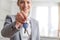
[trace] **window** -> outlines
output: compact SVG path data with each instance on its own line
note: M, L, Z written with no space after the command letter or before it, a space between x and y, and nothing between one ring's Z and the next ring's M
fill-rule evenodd
M47 36L48 34L48 7L46 6L38 6L36 9L36 13L37 17L36 18L39 22L39 26L40 34L43 36Z
M50 6L37 6L36 9L36 18L39 22L39 27L41 37L42 36L49 36L56 37L57 36L58 24L58 5L52 5Z

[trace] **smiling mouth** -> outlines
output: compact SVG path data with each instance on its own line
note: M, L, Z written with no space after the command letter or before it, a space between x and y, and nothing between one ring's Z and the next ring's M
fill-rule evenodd
M28 9L24 9L24 11L28 11Z

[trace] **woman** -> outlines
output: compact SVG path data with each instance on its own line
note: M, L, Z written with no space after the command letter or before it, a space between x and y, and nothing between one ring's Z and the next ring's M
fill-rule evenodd
M33 1L29 0L18 0L17 3L18 6L20 10L19 14L18 12L17 15L7 15L4 25L4 26L1 32L2 36L10 38L10 40L40 40L39 32L38 23L35 19L29 17L30 7L31 9L31 2Z

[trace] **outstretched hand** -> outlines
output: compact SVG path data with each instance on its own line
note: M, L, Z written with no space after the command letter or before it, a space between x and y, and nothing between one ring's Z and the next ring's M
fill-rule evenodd
M15 25L17 29L20 28L27 19L27 16L25 12L21 11L20 13L17 13L16 18L16 25Z

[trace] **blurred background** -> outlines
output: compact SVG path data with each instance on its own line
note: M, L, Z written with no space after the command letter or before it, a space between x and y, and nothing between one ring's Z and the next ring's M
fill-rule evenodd
M38 20L39 24L39 29L41 40L59 40L60 38L60 34L59 36L60 32L60 0L32 0L32 6L31 10L30 14L31 12L30 16L35 19ZM0 0L0 40L9 40L9 38L5 38L1 36L1 31L3 27L3 23L4 25L6 15L15 15L18 11L19 10L17 4L16 5L17 0Z

